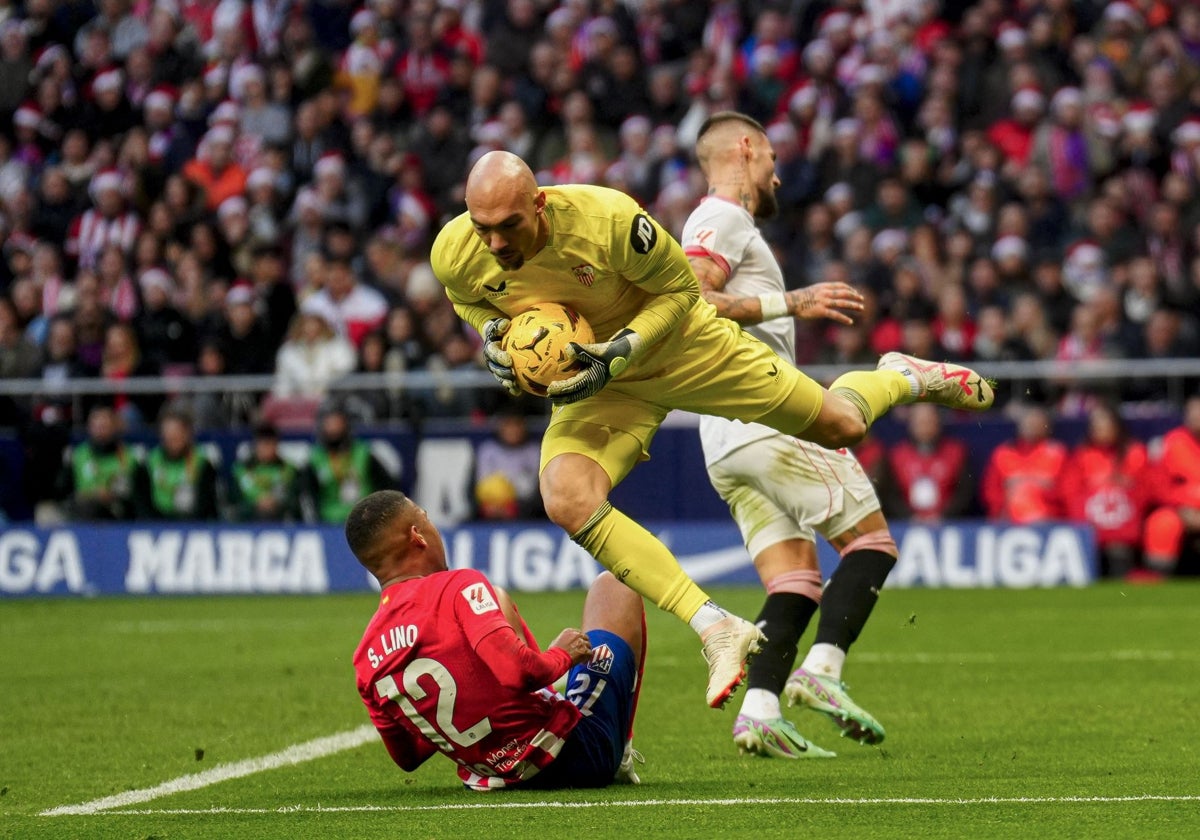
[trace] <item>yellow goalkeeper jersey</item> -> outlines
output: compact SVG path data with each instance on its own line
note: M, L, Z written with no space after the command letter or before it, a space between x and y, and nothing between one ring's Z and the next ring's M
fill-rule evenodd
M628 326L644 339L648 351L639 363L648 363L667 348L653 346L669 334L671 346L686 346L687 334L698 332L703 323L717 317L715 309L700 296L698 282L680 245L628 195L608 188L585 185L545 187L549 237L544 248L517 270L503 270L474 230L468 213L461 214L443 228L433 246L430 262L460 317L481 332L484 322L502 314L511 318L537 303L554 302L575 308L590 324L599 342Z

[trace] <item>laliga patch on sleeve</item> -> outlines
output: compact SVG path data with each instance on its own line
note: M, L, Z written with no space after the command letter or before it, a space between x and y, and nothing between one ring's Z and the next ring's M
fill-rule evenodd
M634 217L631 228L630 240L633 248L639 254L648 254L657 242L657 230L647 215L639 213Z
M480 615L499 608L490 591L481 583L477 583L464 588L461 593L475 614Z

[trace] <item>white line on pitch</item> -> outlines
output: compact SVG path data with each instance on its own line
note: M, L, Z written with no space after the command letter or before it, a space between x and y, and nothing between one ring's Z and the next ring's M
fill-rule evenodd
M216 766L202 772L179 777L152 787L129 791L75 805L64 805L41 812L41 816L88 815L144 803L164 796L198 789L222 782L281 767L302 763L361 746L378 738L374 725L367 724L351 730L293 745L279 752Z
M460 811L506 808L511 809L577 809L629 807L770 805L779 804L812 805L948 805L1063 804L1107 804L1145 802L1199 802L1200 795L1170 795L1145 794L1122 796L1004 797L952 798L916 797L849 798L838 797L810 798L730 798L695 799L661 799L569 802L541 800L528 802L497 802L495 796L486 797L487 802L455 803L415 806L364 805L358 806L314 806L296 805L273 808L143 809L105 810L101 815L238 815L312 813L334 813Z
M885 653L866 651L859 651L852 655L854 660L861 663L886 664L997 664L1026 662L1029 658L1016 653L1008 655L989 652L917 652ZM1118 649L1118 650L1058 654L1042 657L1042 661L1070 664L1078 663L1168 661L1194 661L1200 659L1200 651Z

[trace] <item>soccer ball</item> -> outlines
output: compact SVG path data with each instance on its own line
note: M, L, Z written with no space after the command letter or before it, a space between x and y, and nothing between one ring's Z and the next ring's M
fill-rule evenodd
M590 326L574 309L555 303L540 303L532 306L514 318L502 341L502 348L510 354L517 383L526 392L539 396L546 396L549 384L574 376L583 366L578 362L565 356L566 347L570 342L591 343L596 339Z

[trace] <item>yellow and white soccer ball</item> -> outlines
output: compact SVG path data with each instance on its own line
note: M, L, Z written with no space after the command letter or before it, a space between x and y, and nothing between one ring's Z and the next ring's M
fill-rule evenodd
M548 386L554 382L569 378L582 369L582 364L566 356L567 345L572 342L584 344L595 342L594 334L589 324L572 308L556 303L538 303L511 319L511 326L502 339L502 349L509 353L517 383L526 392L539 396L546 396Z

